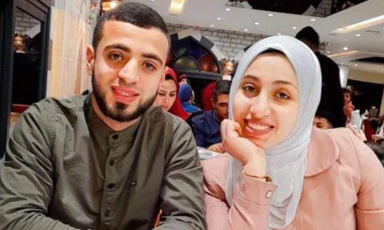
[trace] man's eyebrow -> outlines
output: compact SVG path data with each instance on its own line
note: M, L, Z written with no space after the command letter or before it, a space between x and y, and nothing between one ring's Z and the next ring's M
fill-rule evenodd
M130 52L130 49L127 47L121 44L114 44L106 46L105 50L112 49L118 49L122 50L126 52Z
M144 53L142 56L146 58L152 59L157 61L160 62L161 67L163 64L163 62L160 58L160 57L154 54Z

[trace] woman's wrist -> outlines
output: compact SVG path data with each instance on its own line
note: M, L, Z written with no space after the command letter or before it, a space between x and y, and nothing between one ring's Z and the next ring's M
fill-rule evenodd
M255 157L254 157L243 166L244 174L248 175L248 176L260 178L265 178L266 176L266 161L265 156L257 156Z

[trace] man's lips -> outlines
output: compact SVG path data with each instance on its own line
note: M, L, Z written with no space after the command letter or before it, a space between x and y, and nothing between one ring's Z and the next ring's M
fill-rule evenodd
M274 126L271 125L265 122L246 120L245 121L245 128L244 130L247 136L259 137L268 133L274 129Z
M112 86L111 89L112 87L113 96L116 101L126 104L129 104L136 100L140 94L134 90L130 89L127 89L123 87L117 86Z

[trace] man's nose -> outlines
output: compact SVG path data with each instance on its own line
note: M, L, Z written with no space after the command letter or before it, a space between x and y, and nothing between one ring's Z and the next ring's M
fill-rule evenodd
M132 58L127 62L119 72L117 76L127 84L137 83L139 81L140 77L140 69L139 62L136 60Z

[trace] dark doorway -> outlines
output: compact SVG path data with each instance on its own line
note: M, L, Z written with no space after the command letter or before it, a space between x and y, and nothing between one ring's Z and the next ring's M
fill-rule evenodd
M49 34L49 24L51 0L7 0L0 5L0 91L1 95L0 104L0 159L5 151L6 142L14 124L20 114L32 104L46 97L46 88L48 63L47 61Z
M380 109L382 100L383 92L383 84L378 84L358 81L352 80L348 80L348 85L353 87L354 91L354 95L352 99L355 109L359 109L360 113L364 113L365 110L370 110L371 106L375 106L376 108ZM379 114L383 113L383 111L380 112Z

